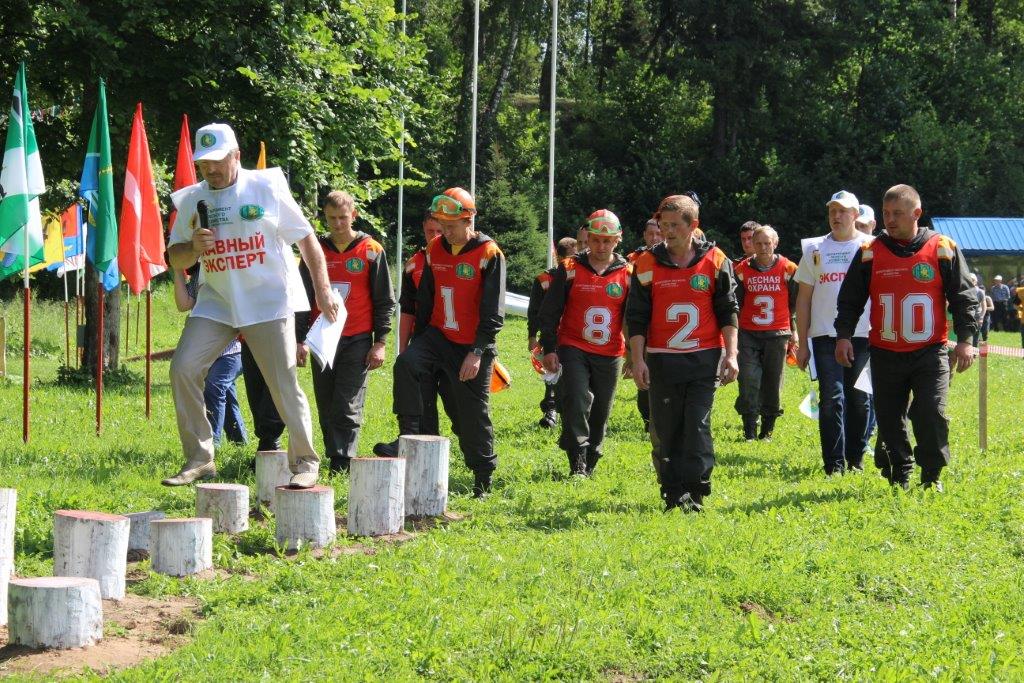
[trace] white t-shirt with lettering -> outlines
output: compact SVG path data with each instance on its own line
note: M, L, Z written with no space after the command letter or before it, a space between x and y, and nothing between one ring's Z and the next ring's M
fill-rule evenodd
M288 317L297 311L310 310L291 245L314 232L292 196L280 168L262 170L239 169L237 180L233 185L220 190L210 189L205 181L182 189L171 195L178 213L170 234L169 245L190 242L199 222L196 208L200 200L206 200L210 229L214 232L215 246L200 257L200 286L195 305L190 315L215 320L236 328Z
M850 241L838 242L830 234L821 237L802 240L803 251L795 277L796 282L813 286L810 321L808 333L809 337L826 336L836 337L834 324L837 316L837 301L839 292L850 263L864 242L870 241L871 237L858 231ZM855 330L854 337L867 337L870 329L868 302Z

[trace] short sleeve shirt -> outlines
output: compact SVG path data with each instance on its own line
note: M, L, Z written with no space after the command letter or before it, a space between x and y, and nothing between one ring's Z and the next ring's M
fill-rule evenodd
M171 195L178 213L171 230L169 245L191 242L193 232L199 225L197 209L198 201L205 201L208 208L209 225L214 234L215 246L199 257L201 286L191 315L211 319L237 328L287 317L298 311L309 311L309 304L299 273L298 264L291 245L313 233L313 229L292 196L280 168L259 171L240 169L235 184L220 190L210 189L204 180Z
M850 264L864 242L872 240L870 236L856 231L854 238L844 242L835 241L830 234L823 237L807 239L802 242L803 252L795 277L796 282L813 286L810 321L808 332L809 337L827 336L836 337L835 320L837 316L837 301L839 292ZM854 332L855 337L868 337L870 326L868 311L870 303L866 305Z

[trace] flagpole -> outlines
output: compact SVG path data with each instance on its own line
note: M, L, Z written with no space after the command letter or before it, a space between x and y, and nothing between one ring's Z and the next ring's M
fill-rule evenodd
M139 340L140 315L141 311L141 294L138 294L136 300L136 318L135 335L135 339L136 347L138 346Z
M31 345L29 264L30 260L30 243L29 226L27 222L23 228L24 238L23 267L24 328L23 345L23 442L27 444L30 437L30 409L29 405L30 391L30 349Z
M101 432L102 418L103 376L104 352L104 293L103 274L97 271L98 309L98 330L97 337L98 341L97 350L96 385L97 392L96 409L96 432L98 436Z
M128 346L130 339L130 324L131 320L130 315L130 288L126 286L125 288L126 312L125 310L126 326L123 343L119 344L120 347L123 353L127 356L129 351Z
M472 100L470 166L470 194L475 198L476 190L477 119L478 97L479 41L480 19L480 0L475 0L474 7L473 46L472 75Z
M549 131L549 162L548 185L548 205L547 226L549 247L547 263L549 268L553 266L555 259L550 246L554 244L554 193L555 171L555 137L556 115L556 93L558 34L558 0L552 0L551 53L550 98Z
M396 254L395 265L398 275L397 279L396 301L400 298L402 284L403 252L404 198L405 125L406 121L405 112L403 105L400 124L401 128L399 147L400 156L398 171L398 193ZM403 40L406 34L406 20L407 4L406 0L402 0L402 13L401 28ZM399 354L401 333L394 336L395 342L395 355ZM396 306L396 329L400 329L401 323L401 311Z
M151 284L147 282L146 295L146 309L145 342L146 346L145 355L146 362L145 375L146 379L145 390L145 407L147 420L151 418L151 367L152 357L151 334Z
M64 294L65 329L66 345L66 364L70 369L70 338L69 315L69 304L67 278L67 265L65 261L65 266L62 275Z

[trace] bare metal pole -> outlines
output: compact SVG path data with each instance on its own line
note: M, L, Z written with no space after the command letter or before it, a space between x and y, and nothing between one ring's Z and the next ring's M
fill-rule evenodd
M548 238L547 263L549 268L554 266L554 255L553 251L554 237L554 193L555 171L555 137L556 115L556 91L558 36L558 0L552 0L551 53L549 136L548 208L547 223Z
M401 293L403 264L404 187L405 135L405 124L406 120L403 101L401 116L401 129L399 147L400 156L398 169L397 230L395 263L396 281L396 298L400 297ZM406 0L402 0L402 9L401 30L403 38L403 50L406 31L406 22L407 4ZM397 306L395 313L396 317L395 330L400 330L401 324L401 313ZM401 333L394 334L396 357L399 352Z
M470 164L470 194L475 197L476 193L477 121L478 95L479 44L480 14L480 0L476 0L474 5L473 48L472 89L472 102Z

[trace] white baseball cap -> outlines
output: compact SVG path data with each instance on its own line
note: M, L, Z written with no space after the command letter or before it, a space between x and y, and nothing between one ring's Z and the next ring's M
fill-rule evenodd
M193 158L195 162L203 160L218 161L222 160L232 151L238 149L238 144L234 132L228 124L220 123L212 123L198 129L195 134L195 140Z
M1000 275L995 275L993 279L996 280L1002 281L1003 279L1004 278Z
M864 204L859 204L859 215L857 220L865 223L875 221L875 215L871 206Z
M848 209L859 209L860 204L856 196L852 193L844 190L840 190L834 194L826 205L827 209L832 203L837 203Z

